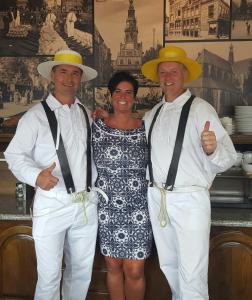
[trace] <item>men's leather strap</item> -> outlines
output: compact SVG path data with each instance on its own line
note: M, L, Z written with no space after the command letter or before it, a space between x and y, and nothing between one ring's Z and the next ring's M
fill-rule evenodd
M180 117L177 134L175 144L171 161L164 189L172 191L174 187L177 172L179 160L182 148L182 146L184 138L185 130L187 122L190 109L192 102L195 97L193 94L183 106ZM161 105L156 112L153 119L149 130L148 139L148 145L149 161L148 161L150 181L150 186L153 186L154 180L153 175L153 171L151 159L151 137L152 131L158 115L162 107L162 105Z
M91 190L92 182L92 168L91 151L91 127L89 121L88 115L83 105L79 104L78 104L79 106L82 110L84 114L86 122L87 134L87 162L86 167L87 165L86 182L86 188L88 192Z
M148 136L148 165L150 181L149 185L152 186L153 186L153 180L154 182L153 174L153 170L151 158L151 136L154 125L161 109L163 105L163 103L156 111L151 124L149 129Z
M69 194L75 192L75 186L73 180L72 175L67 157L63 141L61 134L60 133L59 140L59 145L56 151L59 161L61 169L62 174L67 191ZM86 120L87 126L87 190L89 191L91 187L91 147L90 143L91 137L91 131L87 113L84 107L80 105L84 114ZM54 112L50 108L45 100L41 102L46 113L49 124L54 142L56 147L57 137L57 120Z

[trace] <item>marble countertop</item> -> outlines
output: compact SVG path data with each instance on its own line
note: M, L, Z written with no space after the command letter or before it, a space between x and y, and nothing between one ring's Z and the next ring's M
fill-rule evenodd
M212 208L212 226L236 227L252 227L252 208ZM26 213L20 209L17 209L15 203L9 202L4 201L2 204L0 200L0 220L31 220L31 216L28 212Z
M212 226L241 227L252 227L252 209L250 208L212 208Z

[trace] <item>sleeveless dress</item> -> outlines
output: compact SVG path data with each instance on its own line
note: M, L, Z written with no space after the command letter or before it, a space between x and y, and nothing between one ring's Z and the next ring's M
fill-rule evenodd
M99 194L98 213L99 221L98 234L101 252L104 256L108 256L116 258L139 259L143 259L149 256L151 250L152 240L152 232L148 210L147 201L147 185L146 176L147 156L148 154L144 123L140 128L127 130L115 129L107 126L99 119L92 124L92 138L93 154L98 173L98 177L96 182L96 186L103 190L109 198L108 204L101 194Z

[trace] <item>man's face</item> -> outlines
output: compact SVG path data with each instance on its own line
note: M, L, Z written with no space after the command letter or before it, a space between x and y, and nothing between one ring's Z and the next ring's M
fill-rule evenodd
M158 65L158 77L160 86L165 95L166 99L171 101L173 100L181 94L183 93L184 89L184 83L188 75L188 71L186 69L181 63L175 62L163 62Z
M52 81L53 81L55 85L54 92L56 94L61 94L65 96L75 96L80 86L82 75L82 70L79 68L75 66L69 65L59 65L54 67L51 73Z

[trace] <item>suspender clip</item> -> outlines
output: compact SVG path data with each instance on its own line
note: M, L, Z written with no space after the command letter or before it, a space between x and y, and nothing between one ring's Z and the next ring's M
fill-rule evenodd
M153 185L154 185L152 181L149 181L148 185L149 187L153 187Z
M71 187L69 187L67 191L69 195L70 194L73 194L75 192L75 188Z
M166 183L162 183L162 188L167 191L172 191L174 187L173 185L169 185L169 187Z

